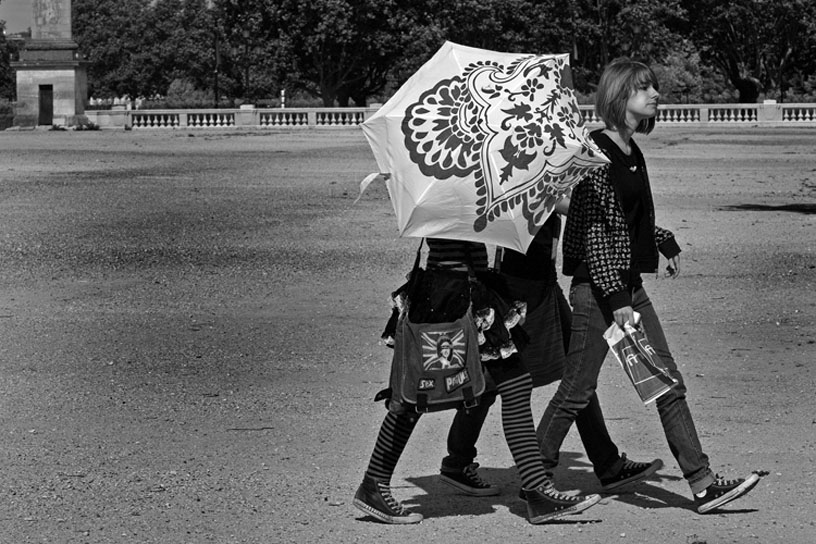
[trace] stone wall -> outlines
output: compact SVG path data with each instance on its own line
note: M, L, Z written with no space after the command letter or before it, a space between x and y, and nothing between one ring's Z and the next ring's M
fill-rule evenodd
M40 85L49 85L53 87L53 125L72 125L76 116L84 114L84 98L87 94L87 79L84 67L78 62L67 66L63 62L59 65L51 65L43 63L33 66L28 66L24 69L17 69L17 96L15 125L22 126L36 126L39 122L39 107Z

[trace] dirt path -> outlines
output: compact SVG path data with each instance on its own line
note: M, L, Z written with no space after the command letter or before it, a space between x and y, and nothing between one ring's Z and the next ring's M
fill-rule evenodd
M675 281L650 278L647 283L690 387L690 401L702 439L716 470L733 477L758 469L771 472L753 493L721 513L702 517L693 511L687 487L665 443L654 409L640 406L619 368L608 359L599 392L613 437L632 459L662 457L668 466L634 493L609 496L585 514L546 526L529 526L517 494L518 479L501 432L498 408L490 415L479 448L484 475L504 488L499 497L480 499L455 496L435 480L451 413L424 417L396 472L395 494L427 517L420 526L390 528L362 516L351 505L384 411L370 400L388 377L388 353L377 341L386 311L386 296L409 268L416 242L397 238L390 203L381 189L352 204L358 181L376 167L359 131L251 133L153 132L0 132L0 422L2 543L214 543L518 542L653 544L816 543L816 402L813 364L816 359L816 167L813 129L660 129L639 141L650 165L660 224L675 231L682 248L682 276ZM574 431L566 442L558 487L593 492L600 490ZM553 388L535 391L534 410L538 418Z

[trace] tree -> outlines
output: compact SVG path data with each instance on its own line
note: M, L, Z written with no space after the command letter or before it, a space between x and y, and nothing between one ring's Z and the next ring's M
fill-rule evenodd
M764 77L764 89L766 93L772 88L776 88L779 94L780 103L784 101L786 89L789 85L789 73L798 65L800 69L808 69L812 74L816 65L813 54L816 50L816 4L811 0L794 0L783 2L766 0L761 3L765 13L769 17L768 26L764 33L767 38L763 40L765 46L761 54L760 63Z
M760 94L812 93L816 68L816 2L809 0L510 0L163 0L74 0L74 36L89 61L89 91L97 97L146 97L166 94L173 80L219 97L251 99L276 95L282 87L320 97L325 105L365 104L371 96L386 95L410 77L447 40L470 46L507 51L537 53L570 53L575 89L590 95L604 66L614 58L626 56L652 64L661 75L667 96L676 100L708 95L731 98L719 75L712 84L710 75L715 68L738 90L740 102L755 102ZM8 45L0 40L0 93L8 59Z
M392 83L398 84L403 82L437 51L439 47L447 40L466 46L521 53L562 53L571 51L572 44L569 24L569 14L564 8L563 2L524 0L428 0L424 2L413 2L414 9L409 18L412 22L404 48L404 53L395 63L391 72Z
M206 0L156 0L146 11L145 15L147 24L142 37L142 49L144 53L139 59L143 63L142 72L146 79L143 83L142 92L144 96L165 95L171 82L178 79L186 79L192 81L199 90L210 88L216 61L214 33L214 18L208 10Z
M208 88L215 65L212 23L205 0L156 0L149 2L142 0L74 0L73 33L81 51L90 62L88 73L90 95L101 97L147 97L165 94L171 82L179 78L190 79L203 88Z
M812 0L733 0L729 2L720 2L716 0L683 0L689 15L688 33L699 49L704 60L717 67L731 82L739 93L739 102L756 102L761 91L768 92L777 88L782 99L785 86L785 74L792 68L794 60L813 66L814 34L813 22L816 17L816 6Z
M351 97L359 106L369 96L383 89L392 66L400 56L411 26L412 6L401 9L399 0L279 0L279 11L276 19L281 50L291 62L278 68L289 70L288 84L320 97L326 106L331 106L339 99L345 102Z
M570 0L572 35L574 46L573 68L577 87L586 92L593 88L605 66L613 59L624 56L652 64L658 63L676 49L678 43L682 43L682 37L679 31L685 17L685 12L678 0ZM548 8L553 12L558 9L558 2L550 0Z
M676 44L682 41L678 29L685 15L677 0L437 0L431 7L435 26L445 38L466 45L500 50L537 53L570 53L575 87L584 92L590 92L604 67L611 59L621 56L632 56L649 62L663 57L675 49Z
M699 55L691 43L686 41L679 44L676 51L665 56L660 63L654 66L654 70L660 84L661 102L672 103L687 103L700 101L703 85Z
M145 42L142 38L146 32L147 9L144 0L73 0L73 35L82 53L90 62L88 69L88 86L90 96L107 97L119 97L128 96L133 99L144 95L146 75L145 61L148 55L144 48Z
M279 9L278 2L271 2L264 0L215 0L213 13L217 18L219 30L223 38L223 51L221 56L223 64L223 73L226 77L232 95L246 98L274 96L281 87L281 74L286 73L286 69L280 67L290 64L283 54L278 26Z
M6 34L5 30L6 26L5 21L0 20L0 99L12 100L16 93L16 84L14 72L10 65L10 60L15 49L14 45L6 39Z

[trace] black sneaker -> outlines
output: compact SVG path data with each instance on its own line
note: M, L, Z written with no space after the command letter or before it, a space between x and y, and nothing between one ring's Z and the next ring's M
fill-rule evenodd
M412 512L401 505L391 494L390 485L365 476L355 495L353 503L355 507L385 523L392 524L413 524L421 522L423 518L421 514Z
M626 458L626 454L622 454L623 465L620 471L616 475L606 478L601 478L602 489L606 492L610 492L627 485L643 481L663 467L663 463L661 459L656 459L649 463L632 461Z
M481 479L476 470L480 466L476 463L472 463L458 472L441 471L440 480L444 483L467 495L476 496L492 496L499 495L500 491L499 487L488 483Z
M694 495L694 500L697 506L698 513L703 514L707 513L728 503L748 493L759 482L760 478L759 474L753 473L747 479L725 480L716 475L716 481L710 485L702 492Z
M558 492L550 482L535 489L522 491L526 498L529 522L533 524L538 524L567 515L575 514L584 511L600 501L601 497L596 494L585 496L571 496Z

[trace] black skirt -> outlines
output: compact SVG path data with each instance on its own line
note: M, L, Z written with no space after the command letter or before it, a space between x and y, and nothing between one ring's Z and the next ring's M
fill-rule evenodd
M522 327L530 338L529 342L520 354L522 362L532 376L534 387L544 386L561 379L565 363L571 324L571 309L559 286L548 281L538 281L507 275L505 279L512 295L528 303L527 317Z

